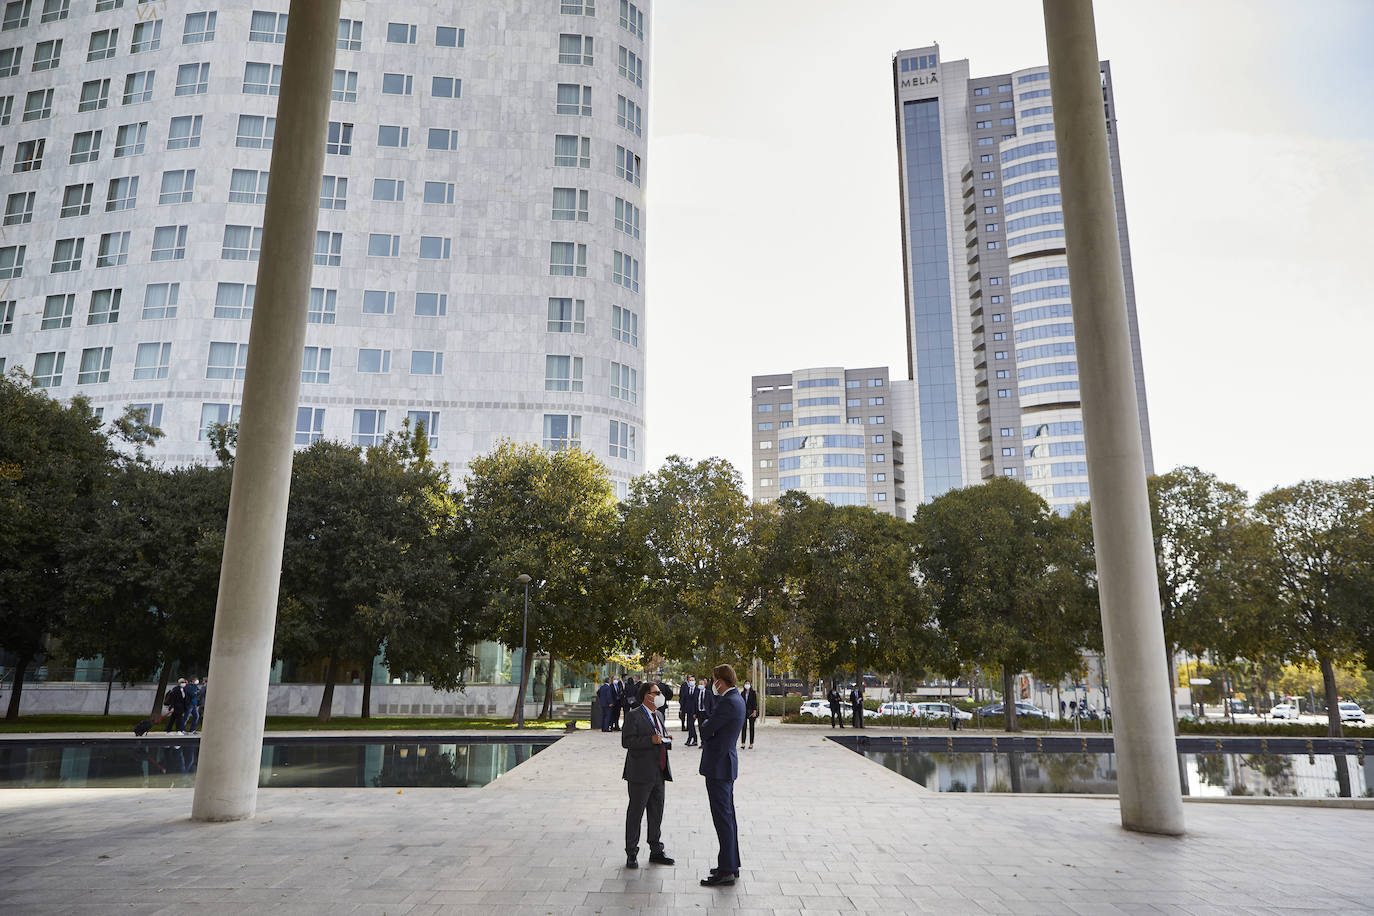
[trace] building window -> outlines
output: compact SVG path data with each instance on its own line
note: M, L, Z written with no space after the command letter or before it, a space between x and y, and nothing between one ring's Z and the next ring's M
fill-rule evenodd
M583 277L587 276L587 247L584 243L562 242L551 242L549 274L556 276L574 276Z
M638 207L620 198L615 198L615 215L614 228L634 238L640 238L641 211Z
M619 458L632 461L637 460L636 435L636 428L624 422L611 420L609 432L609 456L613 458Z
M583 358L569 355L546 355L546 364L545 390L581 392L583 388Z
M199 148L201 144L201 130L204 116L198 115L192 116L181 116L172 118L169 127L167 146L167 150Z
M639 137L642 133L642 110L637 104L622 96L617 96L617 125Z
M399 235L395 235L383 233L369 233L368 257L386 257L393 258L399 256L400 239Z
M183 44L204 43L213 41L215 36L217 13L212 11L209 12L188 13L185 18L183 36Z
M74 133L73 137L69 163L74 164L97 161L100 154L102 134L101 130Z
M997 389L997 398L1010 398L1010 389Z
M3 223L4 226L25 224L32 221L36 192L29 191L15 193L8 195Z
M408 148L409 128L395 125L380 125L378 129L378 138L377 143L378 147L393 148Z
M74 217L89 214L93 189L93 183L69 185L65 188L59 213L59 218ZM30 218L32 210L32 200L30 196L28 207ZM24 195L10 195L12 199ZM6 224L10 222L7 213Z
M458 149L458 143L459 135L457 130L437 128L429 128L427 139L427 148L431 150L444 151L453 151Z
M643 60L623 46L620 45L617 72L620 77L632 83L637 87L643 88Z
M213 317L218 318L241 320L249 320L252 316L256 289L254 284L232 283L220 282L217 287Z
M351 155L353 124L344 122L330 121L327 128L326 154ZM270 141L265 148L270 148Z
M455 199L455 183L451 182L431 181L426 181L424 185L423 202L427 203L451 205Z
M387 43L410 44L415 44L417 40L417 26L398 22L389 22L387 26L386 39Z
M555 135L555 144L554 165L564 167L589 168L591 163L590 150L590 138L576 135Z
M65 352L45 352L36 354L33 376L33 386L37 388L46 388L59 387L62 383L62 376L65 360Z
M156 283L146 285L141 318L148 320L172 319L176 317L179 294L179 283Z
M121 158L144 154L148 126L147 121L122 125L117 129L115 147L113 153L113 158Z
M240 415L241 406L221 403L203 403L199 439L203 441L208 441L214 428L238 423Z
M996 371L996 378L1000 379L1009 378L1010 370L1003 369Z
M456 99L461 98L461 79L454 77L444 77L436 76L432 78L431 98Z
M880 425L885 423L885 415L880 415L876 416L870 415L867 422L871 425Z
M438 351L420 350L412 350L410 374L415 375L422 375L441 376L443 372L443 353Z
M245 374L247 351L248 345L243 343L211 341L209 345L206 374L206 379L243 379Z
M70 0L44 0L40 22L45 23L68 19L70 7Z
M868 406L879 406L884 404L885 399L881 396L868 398Z
M0 247L0 279L16 279L22 277L26 250L26 245Z
M1007 336L1006 332L995 332L993 335L993 341L1001 341L1006 340Z
M122 96L122 105L136 104L152 100L155 75L155 71L151 70L127 73Z
M594 0L560 0L560 13L567 15L595 16L594 4Z
M332 358L332 348L326 348L306 346L303 352L301 382L309 384L328 384L330 380L330 374Z
M294 442L295 446L307 446L323 438L324 408L298 407Z
M32 91L27 94L24 113L22 121L26 122L46 119L50 117L52 112L52 102L54 90L50 88Z
M547 332L556 333L585 333L585 301L580 299L576 300L569 298L548 298Z
M251 17L249 37L249 42L258 42L284 44L288 22L288 14L253 10Z
M436 32L435 43L437 47L453 47L460 48L465 46L465 29L454 27L436 26Z
M148 403L133 403L128 406L135 411L141 413L144 422L154 427L161 428L162 422L163 409L164 405L161 403Z
M553 415L545 414L543 420L543 448L552 451L581 448L581 416L559 414Z
M111 179L108 184L107 197L105 208L105 212L115 212L135 208L139 181L137 176L121 178Z
M263 62L246 62L245 66L242 87L243 94L252 94L270 96L279 96L282 66Z
M871 458L872 463L885 463L885 453L874 453Z
M4 31L8 31L28 26L30 19L33 0L13 0L4 6L3 24L0 28Z
M610 397L625 400L631 403L637 403L638 391L638 375L637 370L629 366L616 362L612 362L610 368Z
M33 64L30 72L39 72L59 68L63 42L62 38L48 41L39 42L35 47ZM15 61L16 69L18 62L17 55Z
M416 316L441 317L447 315L447 308L448 294L433 292L417 292L415 296L415 312Z
M163 24L161 19L153 19L140 22L135 25L132 33L131 54L135 54L159 49Z
M565 220L588 221L588 191L574 188L553 188L552 220Z
M336 314L337 290L321 288L311 288L309 295L308 314L308 323L317 324L335 324Z
M628 0L620 0L620 27L641 40L644 36L643 31L644 19L643 12L636 5Z
M83 348L77 380L77 385L108 382L113 351L112 347Z
M560 83L557 87L556 113L560 115L570 115L587 116L591 115L591 87L584 85Z
M228 195L228 202L265 205L269 176L269 172L247 169L232 169Z
M345 210L348 184L348 178L339 176L323 175L322 180L319 205L322 210Z
M640 281L638 260L616 250L613 254L612 271L612 282L622 286L634 292L639 292Z
M23 141L17 145L15 155L14 173L20 173L41 170L46 141L44 137L36 140Z
M152 261L184 260L188 227L184 225L178 226L164 226L155 228L154 232L151 256Z
M107 289L93 290L90 296L87 326L118 323L123 289Z
M438 444L440 425L440 414L436 411L413 411L408 411L407 417L411 430L418 436L426 436L431 448L437 448Z
M386 411L374 409L354 409L352 441L355 445L365 446L381 445L385 438L385 431Z
M336 46L337 50L358 51L362 49L362 39L363 21L341 18L339 22Z
M617 306L612 307L612 338L638 348L639 340L639 317L636 312Z
M333 72L331 92L331 101L352 103L357 101L357 87L358 73L354 71L348 71L336 68Z
M763 422L757 424L757 429L760 431L770 431L774 429L774 424L771 422Z
M262 240L262 228L244 225L226 225L223 234L221 258L227 260L258 261Z
M84 250L84 238L70 238L55 241L50 273L69 272L81 270L82 257Z
M995 351L994 358L998 360L1007 359L1008 351Z
M421 236L420 241L419 255L420 259L447 260L451 258L452 239L447 237L427 236Z
M193 168L182 170L169 170L163 172L158 205L169 204L187 203L192 201L195 186L196 172Z
M584 65L589 66L593 65L593 37L576 34L560 34L558 61L561 64Z
M1001 452L1002 456L1006 457L1010 457L1015 455L1016 451L1015 447L1002 447Z
M387 315L394 314L397 295L395 292L378 290L364 290L362 302L362 314L374 314Z
M40 330L70 328L74 311L75 294L58 294L46 296Z
M390 73L383 73L381 93L403 96L410 96L413 92L413 76L408 74Z

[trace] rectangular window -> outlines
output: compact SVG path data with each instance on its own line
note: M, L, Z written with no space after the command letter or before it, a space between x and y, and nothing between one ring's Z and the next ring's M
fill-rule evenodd
M336 49L350 51L360 51L362 46L362 39L363 21L341 18L339 22Z
M321 230L316 232L316 241L314 255L314 264L322 266L341 266L342 233Z
M404 180L394 179L384 179L378 178L373 180L373 190L372 197L373 201L392 202L398 202L403 199L405 184Z
M638 136L642 135L642 111L640 106L623 96L617 96L617 125Z
M356 445L365 446L381 445L385 438L386 411L375 409L354 409L352 442Z
M100 236L96 264L97 268L113 267L125 265L128 259L131 235L130 231L104 233Z
M421 259L448 260L451 256L452 239L447 237L427 236L421 235L419 256Z
M631 310L616 306L612 307L612 338L638 348L639 338L639 315Z
M160 403L144 402L146 403L133 403L128 406L136 412L141 412L143 421L149 425L154 427L161 428L164 404Z
M46 296L43 314L40 325L40 330L67 328L71 326L74 310L75 294L59 294Z
M632 83L637 87L643 87L643 61L633 52L621 45L619 48L617 72L620 77Z
M159 194L159 205L170 204L188 203L192 201L195 185L196 173L194 169L163 171L161 186Z
M378 147L399 148L408 147L408 127L392 125L380 125L378 129L378 138L377 143Z
M0 126L6 126L10 124L12 119L14 96L0 96Z
M217 13L213 11L207 12L188 13L185 18L183 36L183 44L203 43L213 41L215 36Z
M28 26L30 20L32 7L32 0L13 0L4 6L3 23L0 27L3 31L10 31Z
M644 36L643 30L644 20L643 11L634 3L627 0L620 0L620 27L641 40Z
M417 39L417 27L411 24L396 22L388 22L387 26L386 39L387 43L410 44L415 44Z
M208 80L210 64L206 62L185 64L178 66L176 86L174 92L174 96L186 96L206 93L208 89Z
M222 243L221 259L255 261L259 259L262 237L262 228L244 225L225 225Z
M565 34L559 35L559 49L558 60L559 64L583 65L590 66L594 64L593 53L593 37L579 34Z
M612 362L610 368L610 386L609 391L610 397L637 403L638 387L637 383L638 374L636 369L617 362Z
M294 441L294 446L307 446L323 438L324 408L298 407L297 420Z
M576 135L555 135L555 144L554 165L563 167L590 168L590 138Z
M135 54L148 51L157 50L160 46L163 23L161 19L153 19L140 22L135 25L132 33L131 54Z
M362 304L362 314L372 314L387 315L394 314L397 296L396 292L377 290L364 290Z
M242 87L243 94L253 94L271 96L279 96L282 66L263 62L247 62L245 66Z
M309 296L308 311L308 323L334 325L336 320L337 289L311 288Z
M400 239L399 235L380 233L369 233L368 256L373 257L399 257Z
M347 177L328 175L323 175L322 180L319 205L322 210L346 210L346 204L348 181Z
M136 104L152 100L155 75L155 70L146 70L126 74L122 98L122 105Z
M147 121L122 125L117 130L115 147L113 154L114 158L120 158L144 154L148 126Z
M15 313L17 302L15 300L0 301L0 335L7 335L12 333L14 324ZM0 374L3 374L3 368L0 368Z
M211 341L209 345L206 374L206 379L244 379L248 344L243 343Z
M176 317L179 295L179 283L155 283L146 285L142 313L142 318L146 320L154 320L171 319Z
M586 85L559 83L557 87L556 113L562 115L590 116L591 112L591 87Z
M213 317L218 318L244 320L251 319L254 305L256 286L252 284L218 282Z
M151 261L159 261L180 260L185 258L186 243L188 227L184 225L177 226L164 226L155 228L151 255Z
M455 182L425 181L423 199L425 203L444 204L453 204L455 199Z
M98 161L100 153L102 136L102 130L76 132L73 136L69 163L74 165L87 162Z
M88 309L88 326L93 325L113 324L118 322L122 293L122 288L94 290L91 292Z
M46 119L51 117L54 90L50 88L32 91L27 94L24 114L22 120L26 122Z
M110 79L97 79L84 82L81 87L78 105L78 112L95 111L108 107Z
M139 181L138 175L120 178L112 179L108 182L107 197L105 208L105 212L115 212L135 208Z
M615 213L614 228L634 238L640 238L641 211L638 207L620 198L615 198Z
M275 117L240 114L238 118L236 141L236 147L272 150L275 128ZM330 122L331 135L338 122ZM351 141L351 125L347 125L349 129L349 135Z
M458 150L458 131L438 128L429 128L427 138L427 148L431 150L448 151Z
M423 292L417 292L415 296L415 315L420 316L443 316L447 314L447 305L448 297L447 293Z
M548 298L547 332L555 333L585 333L585 300L566 298Z
M250 24L249 41L269 43L284 44L287 30L288 18L287 13L280 13L254 10L251 15Z
M90 214L93 183L80 184L69 185L65 188L58 218L66 218ZM20 195L11 195L12 198ZM30 201L30 212L32 205Z
M443 372L443 359L444 355L442 352L423 350L413 350L411 356L410 375L424 375L441 376Z
M633 461L637 459L636 435L637 429L624 422L611 420L609 434L609 457Z
M222 403L203 403L199 439L203 441L209 441L214 428L238 423L240 416L240 405L234 405Z
M588 191L571 188L553 188L552 220L588 221Z
M30 72L37 72L59 68L63 42L62 38L37 43L34 52L34 59Z
M357 371L361 373L376 374L388 374L390 370L391 350L364 348L358 351Z
M878 416L874 416L870 415L867 422L871 425L879 425L885 423L885 416L880 415Z
M65 360L65 352L46 352L36 354L33 376L33 386L37 388L46 388L59 387L62 383L62 376Z
M545 390L581 392L583 388L583 358L569 355L547 355L546 360Z
M390 73L384 73L382 83L382 93L401 96L411 96L413 91L413 76L408 74Z
M57 240L54 245L54 249L50 273L69 272L80 270L84 248L84 238L71 238Z
M40 21L44 23L68 19L70 7L70 0L44 0L42 13Z
M555 276L574 276L583 277L587 276L587 247L584 243L562 242L551 242L550 266L549 273Z
M461 79L453 77L446 77L434 76L432 80L431 96L434 98L455 99L461 98Z
M201 142L201 130L204 116L198 115L192 116L181 116L172 118L169 124L167 150L200 148Z
M16 279L22 277L26 251L26 245L0 247L0 279Z
M8 195L3 223L4 226L25 224L32 222L36 192L30 191L26 192L19 192Z
M228 202L265 205L269 176L269 172L247 169L232 169L228 195Z
M301 379L302 383L317 384L328 384L330 380L330 375L333 351L329 348L311 347L304 348Z
M616 172L617 176L637 186L641 186L641 162L640 157L621 146L616 146Z
M357 102L357 90L358 72L336 69L333 72L333 79L331 93L331 100L342 102Z
M410 427L417 436L426 436L431 448L438 448L440 414L436 411L408 411L407 418Z
M577 449L581 447L581 417L577 415L544 414L543 447L551 451L559 451L569 449Z
M638 260L625 253L613 251L612 274L611 278L613 283L620 285L634 292L639 292L640 283L639 264Z
M464 47L465 41L465 29L454 27L437 26L435 42L437 47Z
M77 381L77 385L108 382L113 351L112 347L83 348Z

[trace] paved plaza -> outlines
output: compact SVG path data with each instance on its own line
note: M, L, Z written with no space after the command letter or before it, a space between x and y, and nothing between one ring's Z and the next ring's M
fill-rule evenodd
M1369 852L1374 846L1374 811L1332 807L1241 804L1187 804L1188 836L1177 840L1122 831L1115 799L1053 796L944 795L933 793L828 740L822 728L781 726L760 729L757 749L742 752L736 795L741 824L742 876L733 888L699 888L717 848L693 748L672 752L678 781L668 787L664 841L677 866L623 870L624 789L619 735L585 731L569 736L483 789L262 789L255 820L226 824L192 824L190 789L0 790L0 913L23 913L520 914L614 914L979 913L1374 913Z

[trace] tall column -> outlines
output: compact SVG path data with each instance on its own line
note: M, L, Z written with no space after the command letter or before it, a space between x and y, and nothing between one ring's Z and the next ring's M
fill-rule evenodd
M209 672L205 731L201 744L192 811L193 821L228 821L251 818L255 811L292 459L295 422L340 6L340 0L293 0L290 9L254 307Z
M1183 834L1184 824L1142 445L1135 388L1093 12L1091 0L1043 0L1065 232L1072 290L1074 323L1099 584L1107 660L1113 679L1113 716L1122 824L1128 829L1167 835Z

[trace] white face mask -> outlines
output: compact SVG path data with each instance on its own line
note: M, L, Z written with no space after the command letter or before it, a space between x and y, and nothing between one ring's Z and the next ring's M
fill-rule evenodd
M712 686L712 690L714 694L718 696L722 696L724 692L719 688L718 683L713 681Z
M750 688L750 684L745 682L744 686L744 690L749 690Z

